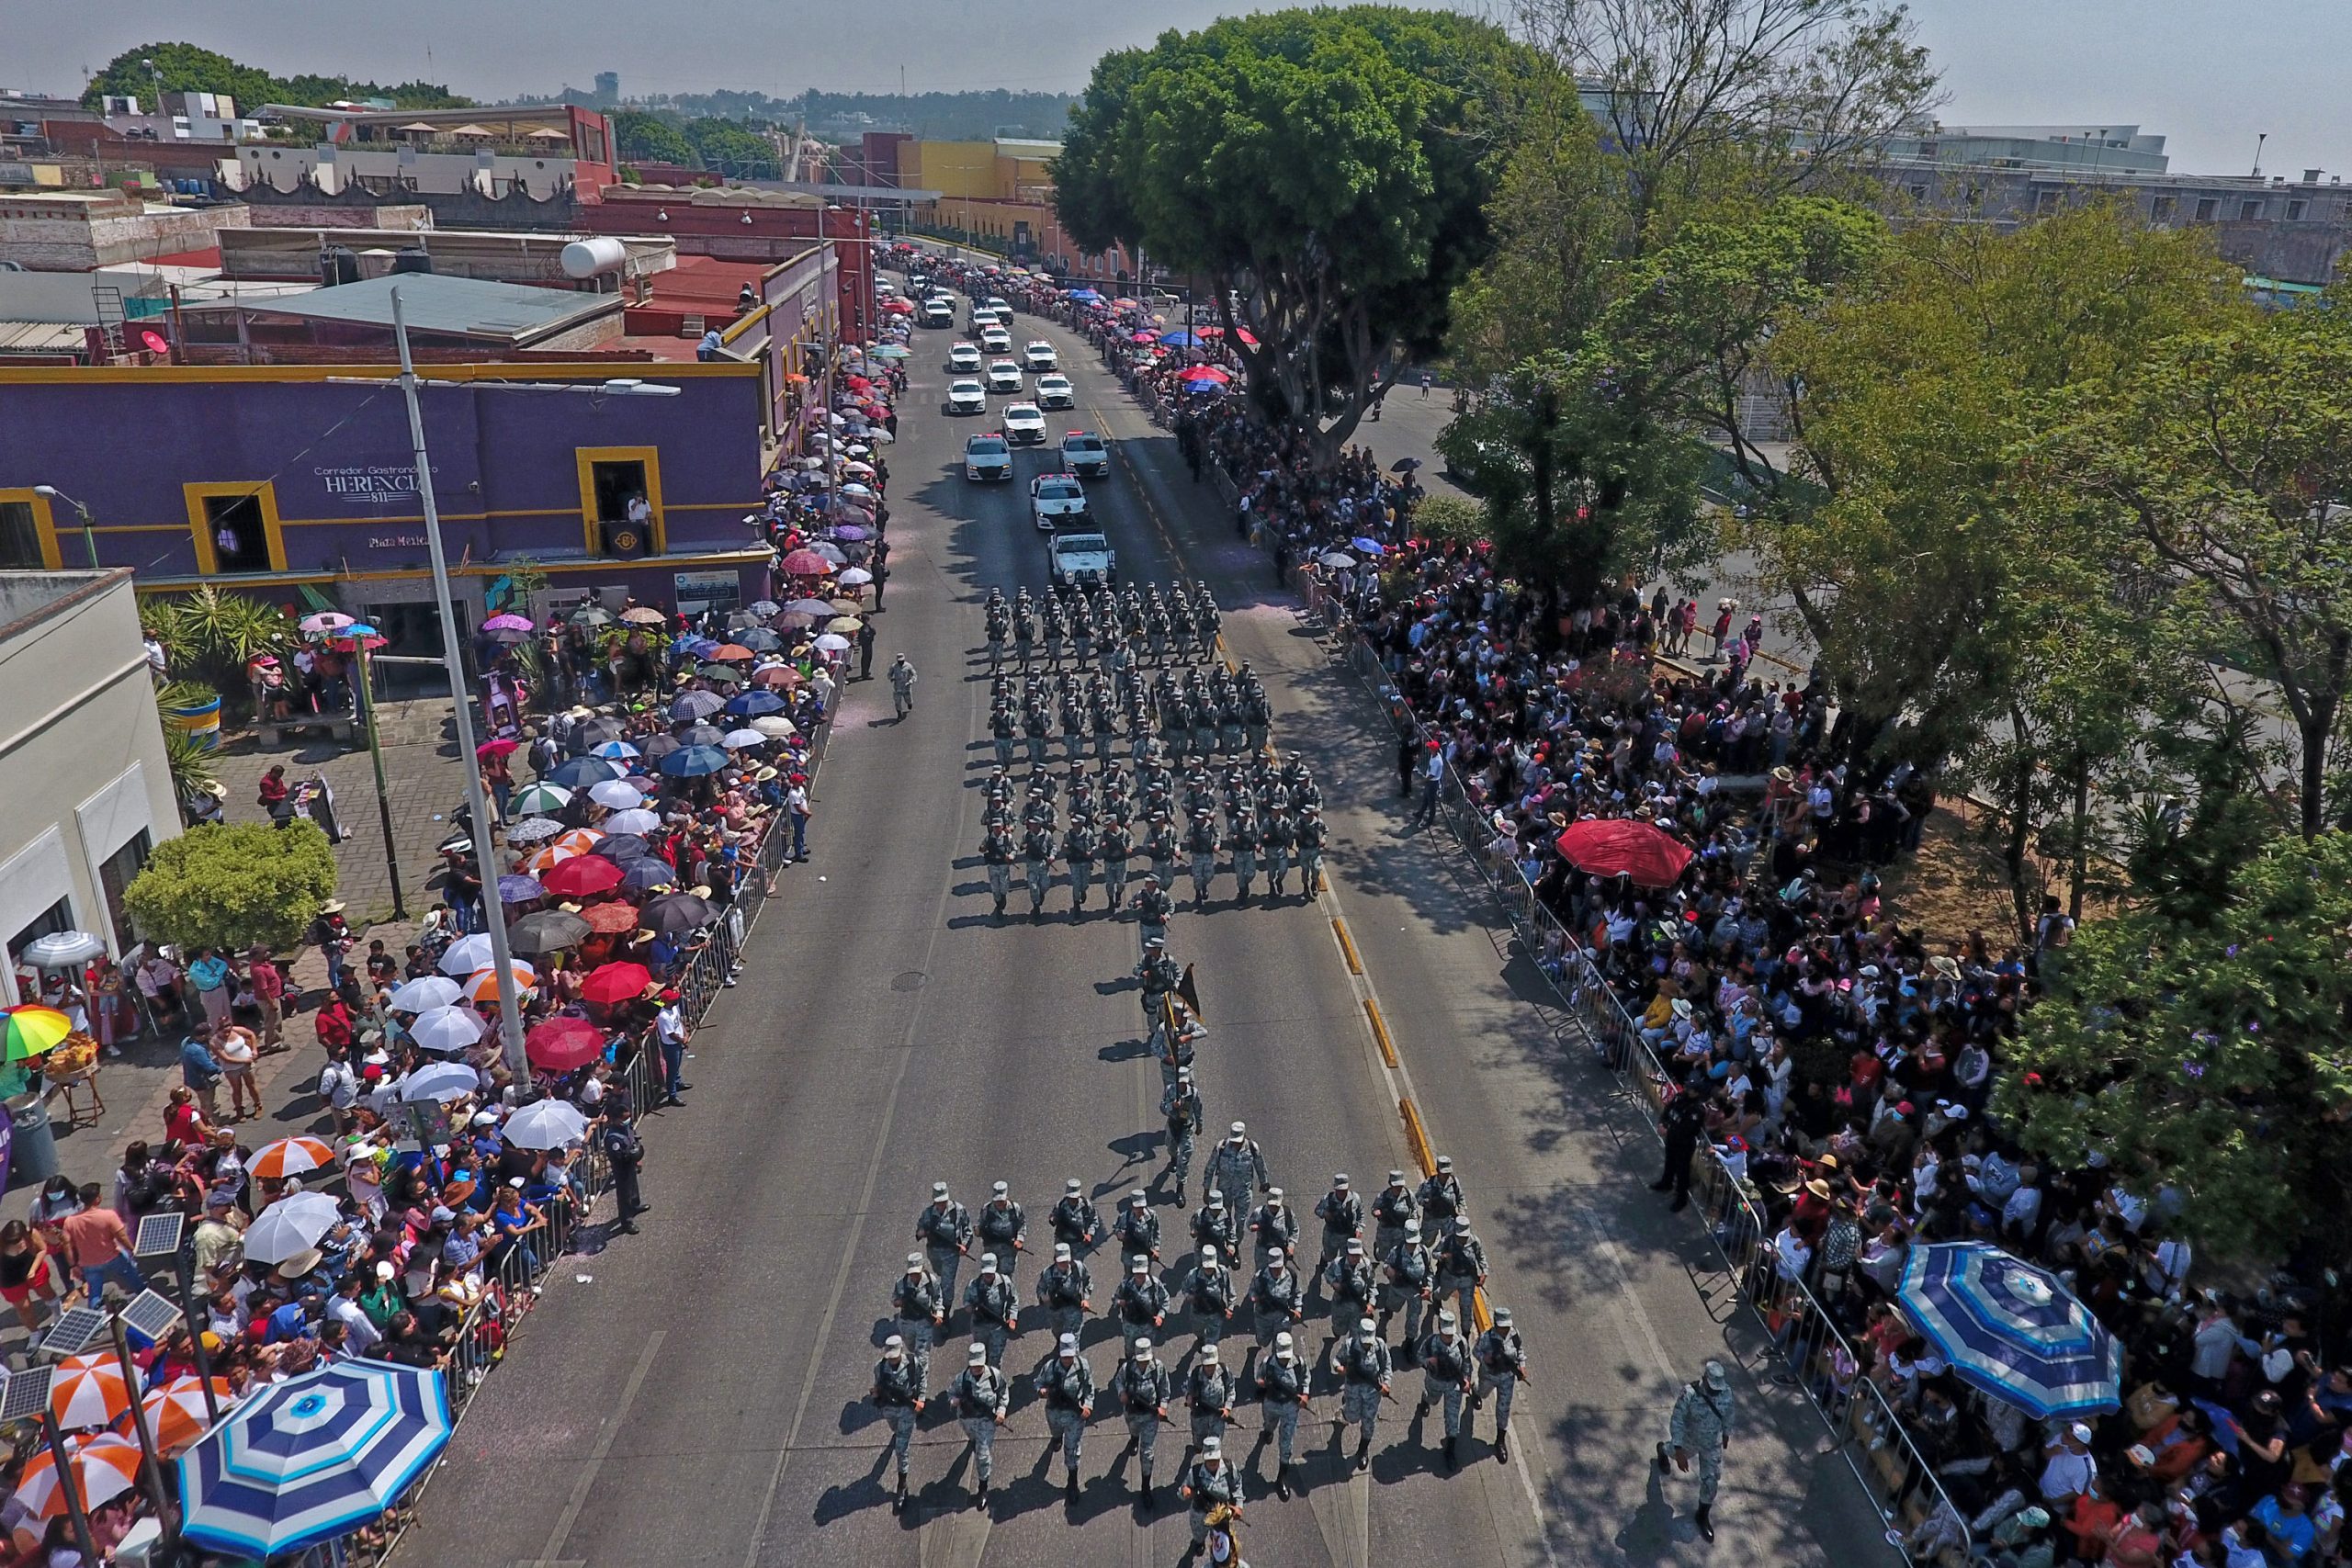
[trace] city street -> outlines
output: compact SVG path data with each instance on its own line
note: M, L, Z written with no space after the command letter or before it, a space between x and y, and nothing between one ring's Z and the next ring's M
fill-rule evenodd
M816 803L810 848L754 933L741 984L715 1006L694 1044L689 1104L649 1122L645 1231L562 1266L453 1439L395 1565L1118 1565L1175 1562L1190 1539L1173 1488L1182 1427L1160 1438L1160 1505L1147 1523L1135 1504L1125 1429L1105 1393L1086 1437L1081 1501L1067 1508L1025 1375L998 1454L991 1514L973 1511L963 1432L935 1403L914 1449L914 1504L893 1515L883 1424L865 1399L916 1214L937 1179L976 1211L1001 1178L1028 1209L1033 1251L1051 1252L1045 1213L1073 1175L1105 1212L1163 1168L1159 1074L1139 1039L1134 924L1094 908L1075 924L1058 883L1045 922L993 918L978 855L989 687L979 606L989 589L1045 591L1046 556L1027 513L1026 484L1052 457L1022 455L1014 484L984 488L962 478L962 440L994 423L940 414L949 331L918 333L892 469L891 570L873 680L846 687ZM1055 338L1080 403L1048 429L1097 428L1119 443L1113 476L1089 488L1126 581L1204 577L1224 606L1227 653L1257 669L1275 706L1274 742L1316 770L1332 831L1326 897L1236 904L1224 874L1205 913L1184 905L1169 930L1171 956L1197 967L1207 1026L1198 1069L1211 1136L1241 1118L1302 1212L1344 1170L1368 1196L1394 1167L1419 1179L1396 1098L1412 1095L1437 1152L1453 1155L1494 1269L1488 1299L1513 1307L1532 1359L1507 1465L1495 1461L1491 1408L1445 1475L1439 1418L1410 1422L1420 1374L1399 1369L1366 1476L1349 1474L1325 1378L1301 1430L1301 1493L1275 1501L1270 1456L1256 1466L1242 1548L1258 1567L1745 1561L1797 1565L1893 1562L1878 1519L1802 1397L1762 1378L1760 1337L1696 1224L1645 1190L1659 1155L1442 837L1407 832L1387 728L1363 688L1302 625L1216 500L1076 339L1022 317L1013 336ZM1649 1463L1677 1388L1714 1353L1732 1357L1740 1410L1711 1546L1690 1526L1695 1483ZM1424 447L1436 424L1395 416L1358 432L1386 459ZM903 651L921 671L915 712L897 721L878 668ZM1165 1276L1182 1279L1186 1211L1162 1204ZM1119 1351L1113 1325L1091 1322L1085 1350L1106 1386ZM1005 1359L1022 1375L1048 1352L1049 1336L1028 1326ZM1227 1450L1247 1457L1259 1424L1255 1404L1241 1405ZM931 1360L934 1392L963 1364L955 1337ZM1118 1269L1108 1248L1092 1258L1099 1311ZM1375 1001L1400 1066L1385 1064L1365 1002ZM1323 1348L1323 1316L1311 1313L1301 1350Z

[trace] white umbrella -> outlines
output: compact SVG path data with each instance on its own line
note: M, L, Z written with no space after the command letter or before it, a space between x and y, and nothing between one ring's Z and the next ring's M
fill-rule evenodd
M481 1036L483 1021L481 1015L469 1009L442 1005L419 1014L409 1032L421 1049L438 1054L461 1052L472 1046Z
M1337 570L1351 568L1358 564L1355 558L1343 551L1329 551L1319 558L1319 564L1329 569Z
M842 587L857 587L866 585L873 581L873 574L864 568L851 567L840 573L837 581Z
M813 647L821 651L837 653L846 651L850 646L849 639L840 635L829 632L821 635L815 639Z
M621 780L606 780L592 785L589 792L591 800L597 805L614 810L625 810L642 806L645 798L642 793L634 786Z
M334 1198L322 1192L303 1191L271 1203L243 1232L243 1248L245 1258L269 1264L281 1263L316 1244L340 1219L340 1205Z
M753 748L766 744L769 738L757 729L747 728L731 731L724 736L722 742L724 748L730 750L737 750Z
M495 959L487 933L476 933L459 938L451 943L445 952L438 966L443 974L453 976L468 976L491 965Z
M857 497L870 497L875 493L870 488L861 483L854 482L842 483L839 488L842 494Z
M514 844L526 844L555 837L571 830L560 820L548 817L531 817L512 824L505 832L508 842Z
M586 1118L570 1103L554 1098L537 1100L514 1113L505 1123L502 1133L508 1143L519 1149L554 1149L575 1142L583 1137L587 1128Z
M751 728L761 735L772 739L788 739L798 733L790 721L780 715L768 715L753 719L751 724Z
M398 1084L400 1098L408 1101L456 1100L480 1088L480 1077L472 1066L456 1063L435 1063L411 1073Z
M105 942L99 936L85 931L71 930L49 933L36 939L20 951L20 959L37 968L64 968L83 964L105 952Z
M661 818L654 812L640 808L633 808L616 812L603 824L605 829L614 834L644 834L657 830L661 825Z
M387 1004L390 1010L421 1014L432 1010L447 1008L463 995L462 989L455 980L440 976L425 976L405 982L392 992Z

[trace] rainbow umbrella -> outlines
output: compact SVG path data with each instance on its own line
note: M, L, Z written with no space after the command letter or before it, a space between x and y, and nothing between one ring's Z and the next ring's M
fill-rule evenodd
M26 1004L0 1010L0 1060L11 1062L26 1060L45 1054L62 1043L72 1032L71 1020L62 1011L36 1004Z

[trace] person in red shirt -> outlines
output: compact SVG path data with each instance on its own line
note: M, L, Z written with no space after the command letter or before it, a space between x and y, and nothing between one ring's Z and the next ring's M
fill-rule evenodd
M120 1216L103 1202L103 1189L96 1182L80 1188L81 1211L64 1219L61 1226L74 1272L88 1292L87 1301L96 1304L109 1281L134 1296L144 1289L144 1281L130 1254L130 1235Z
M249 952L248 987L260 1012L259 1046L265 1052L279 1050L284 1046L282 1032L286 982L284 972L275 963L269 948L256 944Z
M258 783L258 804L266 814L288 798L289 789L285 777L286 769L282 763L271 766Z
M349 1046L354 1041L354 1018L347 1004L338 993L331 996L314 1017L314 1031L319 1043L325 1047Z
M183 1085L173 1087L164 1117L164 1140L184 1151L202 1146L209 1138L212 1131L197 1101L195 1091Z

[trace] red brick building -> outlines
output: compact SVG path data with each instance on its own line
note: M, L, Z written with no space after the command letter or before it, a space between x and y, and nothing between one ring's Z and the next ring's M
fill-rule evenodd
M741 189L689 189L621 186L605 188L600 201L581 206L579 222L587 232L616 235L665 235L675 241L680 255L701 255L770 265L800 255L813 238L834 240L839 256L838 299L841 321L854 333L871 321L875 310L873 249L876 228L872 212L820 205L814 198Z

